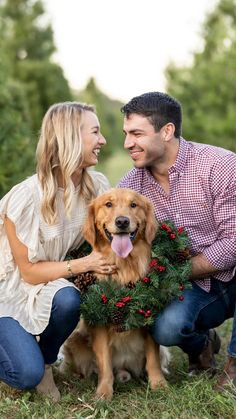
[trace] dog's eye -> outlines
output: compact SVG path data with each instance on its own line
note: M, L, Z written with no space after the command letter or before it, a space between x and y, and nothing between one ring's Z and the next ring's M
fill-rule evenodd
M133 208L137 207L137 204L134 202L133 201L130 205L132 209Z
M108 201L108 203L107 201L105 205L107 205L105 206L109 208L112 207L112 202Z

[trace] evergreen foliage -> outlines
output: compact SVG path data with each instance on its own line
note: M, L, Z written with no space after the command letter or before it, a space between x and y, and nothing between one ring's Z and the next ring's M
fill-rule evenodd
M236 145L235 141L236 133L235 115L236 113L236 95L235 84L236 62L236 0L220 0L214 9L207 15L202 28L202 50L197 51L193 54L192 65L179 67L172 62L166 69L167 87L167 91L181 102L184 114L183 123L183 134L185 138L220 146L236 151Z
M175 298L184 299L182 293L185 288L190 288L191 284L189 280L190 268L187 234L183 228L175 228L173 222L166 222L162 223L152 244L152 257L149 271L146 277L135 283L128 283L125 287L121 285L109 278L92 283L82 294L82 298L81 313L89 325L111 325L118 331L124 331L139 327L150 326L161 311L168 304Z
M39 0L0 0L0 87L1 91L0 104L0 198L15 184L34 172L35 163L34 158L35 148L42 117L45 112L52 103L68 100L76 100L95 104L101 124L102 132L107 140L107 145L102 149L100 160L103 165L108 156L116 156L123 147L123 137L122 133L123 117L120 111L122 103L106 96L96 84L92 77L83 91L71 93L68 83L60 66L53 62L55 47L52 28L44 12L43 2ZM236 91L234 85L236 66L236 0L219 0L214 9L207 15L202 30L202 49L193 53L192 65L179 67L172 63L166 68L167 91L182 103L184 112L183 135L188 139L214 144L236 151L235 139L236 131L235 117L236 109Z
M30 118L27 100L23 87L19 82L8 77L8 69L7 65L2 65L0 68L0 89L1 93L0 98L0 197L6 191L10 189L13 184L18 182L20 177L24 177L28 174L28 170L34 160L34 153L30 133Z
M42 117L52 103L73 99L68 84L60 66L52 62L52 54L55 50L51 25L46 20L42 1L32 0L0 0L0 58L1 62L0 73L0 87L1 91L0 104L0 198L14 185L33 173L35 169L35 148Z

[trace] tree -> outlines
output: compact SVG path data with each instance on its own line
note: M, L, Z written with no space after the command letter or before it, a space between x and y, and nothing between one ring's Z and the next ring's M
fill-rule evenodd
M236 62L236 0L220 0L217 4L214 10L207 15L202 28L202 51L193 53L193 62L191 66L187 67L179 67L172 63L170 63L166 70L167 86L167 91L178 99L182 103L184 115L183 131L186 138L197 139L197 141L207 142L216 145L225 147L236 151L236 145L235 141L236 131L235 117L236 111L236 95L235 84Z
M0 98L0 197L14 184L27 175L33 166L34 160L34 155L30 137L29 120L30 119L27 101L23 88L18 82L8 79L8 75L6 67L2 66L0 69L0 89L1 93Z
M68 83L63 74L62 68L58 65L47 60L37 61L39 60L24 60L19 62L17 67L18 71L18 77L23 85L29 106L31 115L31 123L32 133L36 139L37 138L42 119L46 111L53 103L66 101L68 100L72 100L72 95Z
M43 115L52 103L73 99L68 83L63 74L61 67L52 61L52 54L55 50L51 25L47 21L45 16L42 2L38 0L0 0L0 58L1 62L0 73L0 87L1 91L0 106L0 197L13 185L32 173L35 165L34 156L37 137Z
M5 33L4 38L12 63L16 64L20 61L25 59L34 60L48 60L56 49L53 40L53 32L50 24L45 21L43 4L41 0L0 0L1 13L4 23Z
M45 16L43 5L41 0L1 0L1 12L4 29L3 36L6 50L8 51L8 59L11 64L11 77L19 81L24 84L24 88L28 99L31 116L32 131L35 136L39 129L43 115L48 108L53 103L72 99L71 92L67 81L60 66L52 62L52 55L56 48L53 39L53 31Z

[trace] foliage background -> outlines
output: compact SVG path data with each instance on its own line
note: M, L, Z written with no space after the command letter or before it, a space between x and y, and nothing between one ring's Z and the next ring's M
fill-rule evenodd
M215 145L220 146L236 151L236 126L235 122L236 108L236 91L235 87L236 75L236 0L220 0L213 11L206 16L205 21L201 30L201 46L200 50L194 53L192 59L192 64L188 67L179 67L174 63L170 63L166 69L167 89L168 93L176 97L182 103L184 116L183 131L185 137L196 141L208 143Z
M34 154L42 117L50 105L56 102L71 100L77 100L95 104L101 123L103 133L107 140L107 145L103 150L98 170L102 170L109 178L114 186L118 180L132 165L127 153L123 152L122 116L120 112L121 102L111 99L98 89L95 79L91 78L83 91L72 91L62 69L54 60L55 47L52 28L45 11L41 0L0 0L0 167L0 197L4 195L11 187L33 173L35 169ZM178 99L183 107L183 136L194 141L210 143L236 151L236 125L235 121L236 109L236 0L219 0L216 4L215 9L207 15L201 30L201 47L193 53L191 65L179 67L176 63L169 63L166 69L166 91Z

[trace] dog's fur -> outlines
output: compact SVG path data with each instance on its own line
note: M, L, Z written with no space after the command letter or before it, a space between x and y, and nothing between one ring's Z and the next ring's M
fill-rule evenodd
M113 327L89 327L82 319L78 327L64 344L64 360L61 366L61 371L65 371L69 367L81 376L86 377L97 371L99 379L96 395L103 398L111 398L113 391L113 372L120 381L129 381L131 374L137 377L141 376L146 368L151 388L155 389L160 385L167 385L162 370L166 372L169 359L169 353L167 349L162 347L159 353L159 348L145 328L136 329L120 333L116 332ZM89 206L87 219L84 229L84 237L92 245L93 249L102 253L111 263L117 265L117 272L112 275L112 279L117 281L122 285L127 285L130 281L136 282L147 274L151 255L151 244L157 230L157 226L152 205L148 199L129 189L112 189L94 200ZM127 257L117 255L111 248L111 242L115 234L129 234L133 242L133 248ZM96 277L104 279L104 274Z

